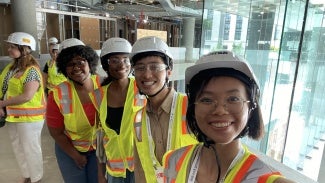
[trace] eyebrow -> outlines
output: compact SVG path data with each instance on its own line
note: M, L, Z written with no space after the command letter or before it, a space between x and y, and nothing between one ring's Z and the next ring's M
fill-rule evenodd
M231 93L240 93L240 90L238 89L231 89L224 92L228 94ZM215 92L213 91L204 89L202 90L200 95L207 94L212 94Z

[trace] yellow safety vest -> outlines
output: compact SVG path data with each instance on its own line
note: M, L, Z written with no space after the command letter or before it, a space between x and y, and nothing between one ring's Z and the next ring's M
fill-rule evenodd
M31 100L22 104L16 105L6 106L7 116L6 121L11 122L38 122L44 120L45 116L46 106L43 87L42 76L38 66L31 66L26 69L22 75L18 78L14 76L9 79L8 84L8 88L5 96L7 100L8 99L19 95L23 93L24 89L24 83L30 70L30 69L34 68L39 74L41 79L39 88L36 92ZM1 75L1 90L3 85L3 80L9 71L12 63L6 66L3 71Z
M152 158L150 156L149 141L147 129L146 114L145 109L138 111L134 121L135 144L138 152L140 161L144 171L146 182L155 183L157 181ZM187 127L186 120L187 100L187 96L181 93L177 93L175 110L174 121L171 138L170 150L176 149L185 146L192 144L196 144L197 140L195 139L194 135L189 132ZM161 166L163 165L158 165Z
M61 83L67 80L65 76L61 73L58 73L56 63L55 61L51 66L51 60L50 60L46 63L48 67L48 71L47 76L48 74L47 83L47 87L50 91L51 90L56 86Z
M163 161L164 163L164 183L182 183L187 182L189 175L190 166L192 166L192 161L194 155L198 148L202 147L203 144L198 144L194 145L190 145L179 149L178 150L170 151L164 155ZM265 166L265 163L263 162L250 152L247 147L244 146L244 155L240 161L235 165L227 175L224 181L226 183L238 183L244 181L246 176L249 171L251 178L253 173L254 175L254 171L259 174L255 176L259 178L257 183L272 183L278 178L283 176L278 172L270 171L269 169L265 169L261 170L261 168Z
M107 171L111 176L118 177L126 177L126 168L130 171L134 171L134 159L133 155L134 151L133 136L133 128L132 126L134 117L136 113L135 112L139 110L144 106L146 102L146 98L142 95L139 94L134 78L130 77L130 81L126 98L120 129L119 135L106 124L107 112L107 95L107 91L110 86L110 84L102 87L94 91L91 97L99 114L100 121L101 125L105 132L104 139L104 146L107 159L106 166Z
M91 126L83 108L82 104L78 96L76 89L71 81L67 80L59 85L53 89L53 95L54 99L60 110L62 115L64 116L65 134L71 139L72 143L77 150L81 152L87 152L91 147L95 148L96 144L96 139L94 131L97 125ZM93 82L94 89L97 89L100 85L100 80L98 75L92 75L91 78Z

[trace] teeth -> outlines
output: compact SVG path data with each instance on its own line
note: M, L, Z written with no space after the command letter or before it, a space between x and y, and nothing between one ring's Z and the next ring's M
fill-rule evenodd
M155 83L153 82L143 82L144 85L153 85Z
M230 126L231 123L214 123L212 124L215 128L216 127L220 128Z

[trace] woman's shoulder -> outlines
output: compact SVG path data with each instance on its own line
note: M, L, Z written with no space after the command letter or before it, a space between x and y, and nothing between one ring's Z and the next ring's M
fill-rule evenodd
M199 144L192 144L190 145L184 146L177 149L171 150L165 153L164 158L165 161L177 161L181 158L187 155L188 153L193 154L192 152L196 150L197 149L203 145Z
M277 178L274 182L275 183L296 183L296 182L283 177L281 177Z

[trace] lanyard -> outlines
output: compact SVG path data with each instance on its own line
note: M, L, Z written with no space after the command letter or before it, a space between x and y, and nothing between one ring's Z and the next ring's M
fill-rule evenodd
M199 150L197 152L193 161L190 171L188 181L188 183L193 183L195 182L198 170L198 168L200 160L201 153L203 148L202 147L204 146L201 146ZM236 164L244 155L244 150L242 146L241 147L235 158L234 158L232 162L228 168L226 174L226 178L227 175ZM225 178L224 177L223 179L220 180L220 183L223 183Z
M199 150L197 152L195 156L195 160L194 158L190 171L188 181L188 183L194 183L196 178L197 173L199 165L200 155L201 157L202 147L204 146L201 146Z
M171 109L169 121L168 132L167 144L166 151L167 151L171 149L172 131L174 123L174 117L176 104L177 100L176 101L177 96L177 92L174 92ZM150 155L153 162L153 166L156 168L157 166L161 166L156 157L154 153L154 142L152 137L150 124L150 120L148 116L146 116L147 129L149 145Z

